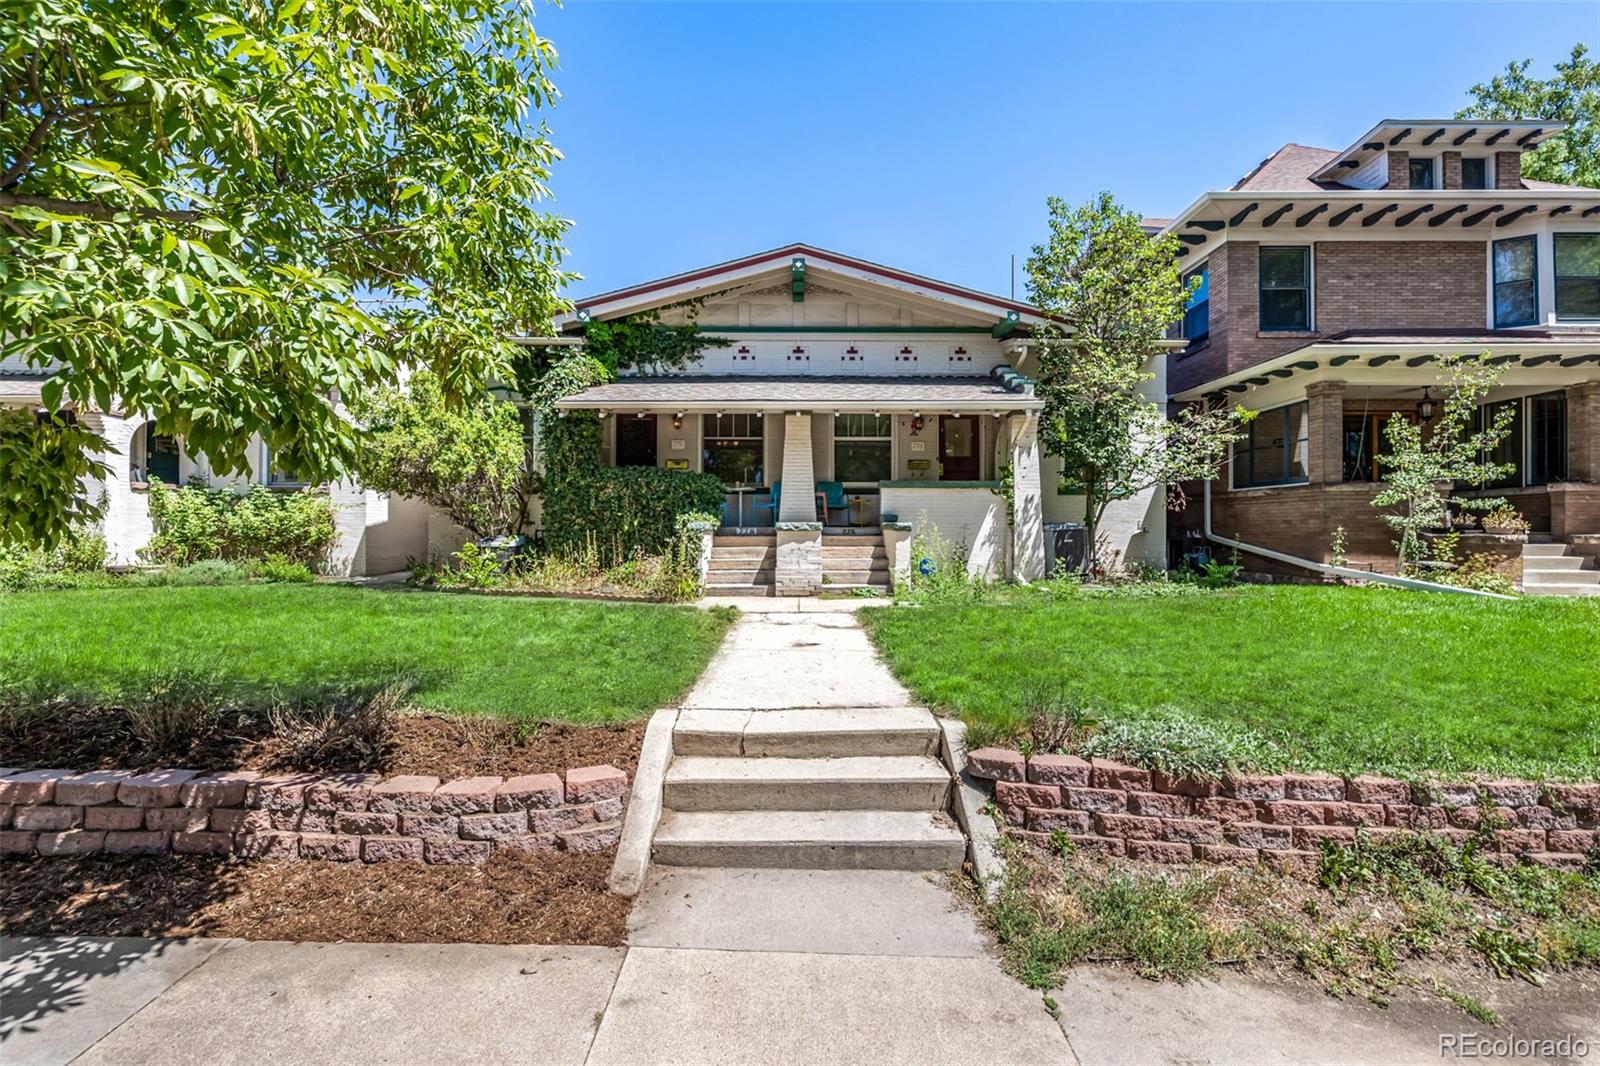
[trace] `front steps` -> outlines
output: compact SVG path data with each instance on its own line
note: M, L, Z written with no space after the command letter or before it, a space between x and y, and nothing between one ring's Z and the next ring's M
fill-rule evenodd
M873 534L856 533L830 534L825 530L822 537L823 588L830 589L870 588L887 592L890 584L889 562L881 533Z
M716 534L713 539L704 594L710 596L769 596L773 593L776 556L776 540L774 535Z
M653 860L664 865L857 869L958 870L966 853L965 838L946 812L951 796L951 776L936 756L939 732L933 716L920 707L856 709L730 710L684 709L674 730L674 756L663 782L663 814L652 845Z
M1569 544L1557 543L1525 543L1522 552L1523 574L1522 584L1524 593L1534 595L1600 596L1600 570L1596 570L1587 556L1573 555Z

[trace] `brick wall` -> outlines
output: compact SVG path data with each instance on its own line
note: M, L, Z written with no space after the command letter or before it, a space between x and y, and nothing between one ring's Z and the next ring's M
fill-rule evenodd
M1442 166L1442 188L1446 190L1458 190L1462 188L1462 153L1458 151L1444 151L1441 156Z
M607 765L505 779L491 775L444 782L435 777L407 775L384 779L375 774L265 776L251 772L200 773L176 768L137 774L129 771L0 770L0 856L164 853L234 855L253 858L380 862L402 860L447 864L482 863L494 850L603 850L616 842L628 783L625 773Z
M1405 190L1410 188L1409 158L1409 152L1404 150L1392 150L1387 153L1387 176L1384 188Z
M1352 240L1322 241L1313 245L1314 332L1262 333L1259 328L1259 242L1230 241L1211 255L1210 344L1196 353L1174 357L1169 366L1169 384L1176 393L1306 345L1310 341L1350 329L1483 329L1487 316L1485 244L1478 241L1418 241L1387 242ZM1291 244L1295 238L1286 233L1283 239Z
M1522 181L1520 157L1520 150L1496 151L1494 159L1494 189L1522 189Z
M1208 862L1268 865L1286 872L1311 873L1317 869L1321 842L1355 844L1358 831L1371 840L1402 834L1430 834L1459 844L1475 838L1485 842L1489 859L1507 865L1524 862L1565 869L1581 869L1600 838L1600 784L1542 784L1516 779L1414 786L1406 781L1370 776L1347 778L1326 774L1232 775L1216 780L1180 778L1111 761L1060 755L1021 756L1020 752L991 748L969 752L967 769L972 776L993 782L995 801L1013 835L1047 844L1054 832L1064 832L1079 851L1168 863Z

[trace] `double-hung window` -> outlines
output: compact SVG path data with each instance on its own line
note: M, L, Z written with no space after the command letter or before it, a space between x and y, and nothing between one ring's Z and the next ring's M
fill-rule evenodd
M1311 328L1310 284L1311 274L1311 250L1309 246L1261 247L1260 252L1259 276L1260 290L1260 328L1264 331L1305 331Z
M1600 233L1585 233L1563 234L1554 235L1555 309L1558 319L1593 320L1600 319Z
M1537 263L1535 236L1530 236L1493 242L1494 323L1496 328L1531 325L1538 321L1538 307L1536 273Z
M1483 157L1464 157L1461 161L1461 188L1472 190L1483 190L1488 188L1488 177L1487 160Z
M874 414L839 414L834 417L834 480L850 484L876 484L891 477L893 416Z
M1189 341L1188 350L1194 350L1204 345L1209 338L1209 264L1190 273L1184 280L1186 286L1198 278L1198 284L1189 296L1182 324L1182 337Z
M704 471L716 475L726 484L764 484L763 471L764 451L763 420L754 414L703 415L703 449Z
M1235 489L1307 483L1308 429L1308 403L1301 402L1262 412L1246 426L1244 437L1233 444L1232 485Z

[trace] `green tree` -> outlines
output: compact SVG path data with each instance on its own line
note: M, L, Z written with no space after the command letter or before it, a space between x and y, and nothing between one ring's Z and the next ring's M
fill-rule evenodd
M265 436L277 463L309 479L328 478L353 465L358 435L338 406L399 383L402 367L428 368L451 399L511 376L509 333L544 333L560 302L563 221L540 207L556 151L535 113L557 95L548 75L555 51L533 28L532 0L371 0L350 4L313 0L0 0L0 355L54 371L43 387L44 407L148 410L162 433L180 435L220 473L242 471L250 434ZM0 493L0 538L51 543L95 506L77 497L87 454L103 443L92 433L54 421L0 423L0 466L50 469ZM73 452L69 462L44 467L51 450Z
M1145 368L1162 350L1160 343L1182 315L1192 288L1180 280L1176 237L1152 238L1141 229L1139 217L1116 204L1108 192L1075 210L1058 198L1049 198L1049 238L1034 248L1026 266L1031 302L1052 319L1037 331L1039 358L1038 394L1046 403L1040 419L1040 439L1048 453L1060 457L1064 479L1082 487L1090 569L1101 566L1097 532L1108 505L1154 487L1214 477L1244 413L1187 408L1168 418L1162 404L1144 395L1144 386L1156 376Z
M358 467L363 484L373 489L418 498L446 512L453 521L479 538L519 532L526 523L531 482L523 423L516 406L482 396L451 405L436 378L426 371L414 374L403 388L383 389L355 411L365 428Z
M1532 60L1512 61L1504 72L1467 90L1476 102L1457 113L1457 118L1502 120L1541 119L1564 122L1570 127L1522 156L1522 173L1528 178L1566 184L1600 187L1600 64L1589 58L1586 45L1576 44L1567 63L1555 63L1555 74L1545 81L1528 75Z
M1490 420L1481 420L1478 410L1502 374L1499 368L1488 363L1488 351L1474 357L1448 355L1439 357L1443 401L1437 421L1426 427L1399 414L1393 415L1384 427L1390 454L1380 454L1377 461L1385 470L1382 488L1371 502L1375 508L1395 508L1380 517L1395 531L1398 573L1422 556L1421 532L1446 526L1451 502L1466 510L1488 510L1504 502L1502 498L1482 499L1451 497L1450 486L1457 483L1477 488L1513 472L1516 467L1492 462L1488 457L1509 431L1516 410L1512 404L1499 409Z

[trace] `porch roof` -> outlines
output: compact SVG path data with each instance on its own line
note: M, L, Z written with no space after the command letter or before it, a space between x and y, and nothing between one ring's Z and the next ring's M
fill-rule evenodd
M676 375L629 377L564 398L555 405L564 410L644 410L721 411L825 408L839 410L909 409L1003 411L1038 410L1044 403L1034 395L1009 389L1000 380L984 377L912 377L781 375L745 376Z
M1518 330L1350 330L1310 341L1288 352L1173 395L1172 400L1233 399L1242 394L1292 378L1301 385L1317 380L1334 379L1362 383L1408 386L1436 383L1436 359L1444 354L1472 356L1489 350L1492 361L1503 366L1504 384L1552 384L1575 383L1600 378L1600 331L1531 329Z

